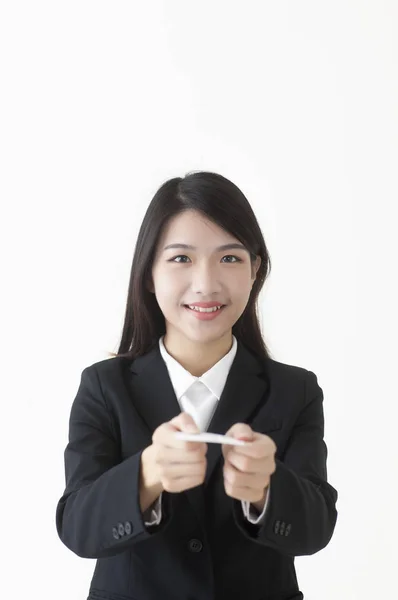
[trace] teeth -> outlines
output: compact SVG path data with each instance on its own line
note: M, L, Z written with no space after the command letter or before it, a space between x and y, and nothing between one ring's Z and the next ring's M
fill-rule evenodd
M195 310L201 312L214 312L218 310L223 306L221 305L210 308L203 308L195 306L188 305L190 309Z

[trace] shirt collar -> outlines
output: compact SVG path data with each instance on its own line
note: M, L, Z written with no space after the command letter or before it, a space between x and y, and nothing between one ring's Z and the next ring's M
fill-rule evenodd
M237 349L237 338L233 335L232 337L233 341L232 346L228 353L200 377L194 376L189 372L173 357L168 353L163 342L164 335L159 338L159 346L162 357L166 364L168 371L177 399L179 400L191 385L197 380L202 381L213 394L219 399L225 385L228 374L235 357Z

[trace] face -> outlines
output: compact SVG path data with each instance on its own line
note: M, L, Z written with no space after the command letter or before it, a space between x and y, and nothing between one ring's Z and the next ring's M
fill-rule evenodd
M152 270L152 280L151 291L155 293L159 305L165 317L167 337L183 342L187 340L199 343L209 343L231 334L232 327L242 314L247 304L261 259L257 257L256 265L252 265L249 253L238 240L198 212L193 210L187 210L177 215L168 222L159 241ZM212 318L187 308L189 304L199 302L215 302L224 307ZM239 243L240 247L219 249L219 246ZM193 248L173 247L165 249L169 245L187 244Z

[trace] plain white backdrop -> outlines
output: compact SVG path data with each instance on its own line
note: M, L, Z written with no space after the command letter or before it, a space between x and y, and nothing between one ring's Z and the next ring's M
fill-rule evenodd
M276 1L71 1L9 1L0 6L0 160L2 296L1 451L1 546L2 596L8 599L85 600L96 561L77 557L60 542L55 529L55 509L65 485L63 455L67 441L69 412L84 368L117 350L126 301L128 279L138 228L153 194L165 180L195 170L214 170L233 180L247 196L260 222L271 255L272 269L261 296L263 334L276 360L314 370L323 389L329 482L339 491L337 525L330 545L315 555L295 559L298 579L306 600L367 600L393 597L396 592L397 538L396 498L398 463L396 446L397 386L397 285L398 43L398 5L394 0Z

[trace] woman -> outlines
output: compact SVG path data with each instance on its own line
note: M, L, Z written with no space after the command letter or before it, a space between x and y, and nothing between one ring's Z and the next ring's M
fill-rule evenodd
M97 559L88 599L130 600L189 599L302 600L296 576L293 557L317 553L329 543L335 527L337 492L327 481L327 449L324 439L323 393L313 372L273 360L263 340L257 314L257 299L270 269L269 255L258 222L244 194L229 180L212 172L194 172L182 178L173 178L161 186L150 203L139 232L131 270L124 326L118 354L83 369L80 385L71 408L68 444L65 451L66 488L57 506L56 525L61 541L78 556ZM179 439L175 432L228 434L233 443L211 443Z

